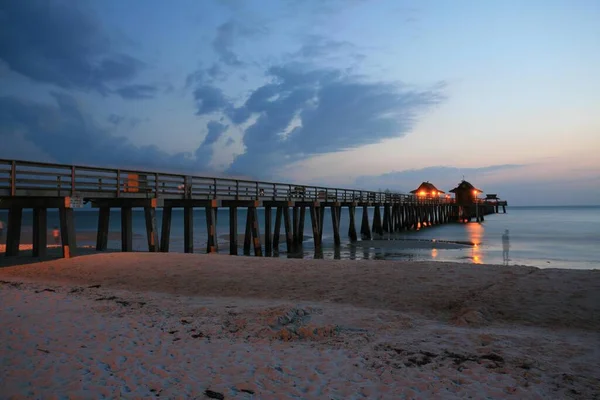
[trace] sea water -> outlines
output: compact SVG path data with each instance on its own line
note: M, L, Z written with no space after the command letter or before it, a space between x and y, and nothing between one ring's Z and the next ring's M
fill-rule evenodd
M321 253L315 254L312 238L310 215L307 209L304 232L305 238L302 248L291 254L287 254L284 240L280 242L278 256L311 258L315 257L349 259L385 259L423 261L431 260L532 266L587 269L600 268L600 206L574 207L507 207L507 213L487 215L482 223L473 222L465 224L452 223L422 228L417 231L408 231L385 236L391 240L379 240L352 244L348 238L349 216L347 208L343 209L340 221L342 242L339 248L334 247L331 216L328 208L325 212ZM75 222L79 245L94 245L93 239L97 227L98 213L96 209L76 209ZM201 208L194 210L194 251L201 253L206 251L207 234L205 211ZM217 229L219 253L229 254L229 209L222 208L218 210ZM170 251L183 252L183 209L173 209L172 216ZM133 209L134 250L142 251L147 250L143 209ZM110 221L110 231L120 233L120 213L118 209L112 209ZM240 208L238 212L238 234L244 234L247 209ZM59 225L58 210L48 210L48 229ZM507 261L503 256L502 234L508 229L510 247ZM23 215L24 230L31 229L32 211L25 211ZM107 245L111 249L120 249L120 242L113 236ZM259 209L260 233L264 234L264 209ZM357 207L355 219L359 233L362 209ZM453 248L441 245L447 242L470 243L474 245L458 245ZM157 209L157 226L160 234L162 212ZM0 220L7 221L7 211L0 211ZM369 211L371 227L374 213L372 207ZM275 221L275 212L273 208L272 225ZM283 222L280 234L284 234Z

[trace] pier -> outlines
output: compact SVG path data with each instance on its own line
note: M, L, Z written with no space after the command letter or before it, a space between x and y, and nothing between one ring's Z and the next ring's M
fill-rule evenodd
M324 224L330 223L333 229L334 243L337 247L341 244L340 219L343 212L348 213L350 224L347 234L351 241L380 237L386 234L453 222L483 221L485 215L497 212L501 206L506 213L506 202L496 198L464 200L445 197L424 197L419 195L255 181L155 172L44 163L0 159L0 209L8 209L6 237L6 257L19 255L23 209L33 209L33 257L46 256L47 209L58 209L60 218L60 239L63 257L68 258L76 255L75 215L74 210L87 204L99 210L96 244L96 251L107 250L111 209L120 208L121 250L125 252L133 250L132 208L144 208L148 252L169 252L172 208L184 208L184 252L194 253L193 209L205 208L207 240L205 251L210 254L218 251L217 212L218 208L228 208L230 217L229 236L229 254L238 255L237 208L247 208L243 247L243 253L259 256L271 256L283 246L289 254L302 244L305 229L311 231L316 252L320 249ZM265 208L264 220L265 236L262 244L257 208ZM162 208L160 238L156 213L157 208ZM331 210L331 221L325 221L325 208ZM310 216L310 227L304 227L307 211ZM286 243L279 243L283 231ZM372 226L369 213L372 208L373 213ZM274 222L271 214L275 210Z

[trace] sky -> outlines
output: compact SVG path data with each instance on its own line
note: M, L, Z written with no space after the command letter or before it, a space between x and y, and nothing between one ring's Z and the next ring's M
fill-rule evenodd
M345 188L407 192L428 180L447 192L464 178L486 193L496 193L513 205L599 205L600 197L600 2L594 0L463 1L339 0L106 0L100 1L0 0L0 158L113 167L152 169L208 176L227 176Z

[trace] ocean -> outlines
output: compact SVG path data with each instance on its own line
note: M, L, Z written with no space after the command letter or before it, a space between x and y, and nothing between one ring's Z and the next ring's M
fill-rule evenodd
M505 213L487 215L484 222L463 224L456 223L434 226L387 236L384 240L365 241L352 244L347 237L349 218L347 209L343 209L340 224L342 243L338 249L334 247L330 212L326 209L322 253L315 254L311 236L310 214L306 212L304 247L294 254L285 254L285 241L281 241L279 256L311 258L315 257L349 259L383 259L425 261L429 260L495 264L526 265L547 268L565 268L588 269L600 268L600 206L522 207L510 206ZM98 213L93 209L77 209L75 217L79 245L94 245ZM194 211L194 252L205 253L207 240L204 208ZM173 209L170 251L183 252L183 209ZM229 230L229 219L228 210L223 208L218 211L217 235L220 253L229 254L228 234ZM133 212L134 250L147 251L144 215L141 209ZM109 248L120 249L120 213L118 209L111 210ZM246 209L238 209L238 234L244 234ZM58 225L58 210L48 210L48 224L49 230ZM508 229L509 245L508 261L503 259L502 234ZM26 210L23 216L24 236L31 229L32 213ZM260 233L264 235L264 210L259 208ZM357 231L360 226L362 210L356 209ZM162 212L157 210L157 225L160 233ZM0 211L0 220L7 221L7 211ZM369 213L372 225L373 209ZM462 245L466 241L476 245ZM244 244L241 238L238 244Z

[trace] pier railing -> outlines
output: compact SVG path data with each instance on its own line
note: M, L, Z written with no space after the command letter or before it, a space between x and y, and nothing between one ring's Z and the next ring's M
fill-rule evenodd
M454 200L444 198L426 199L408 194L350 189L223 178L123 169L114 169L86 166L57 164L0 159L0 197L25 196L47 197L76 196L84 198L140 198L195 199L307 201L373 203L408 203L429 204L450 203Z

